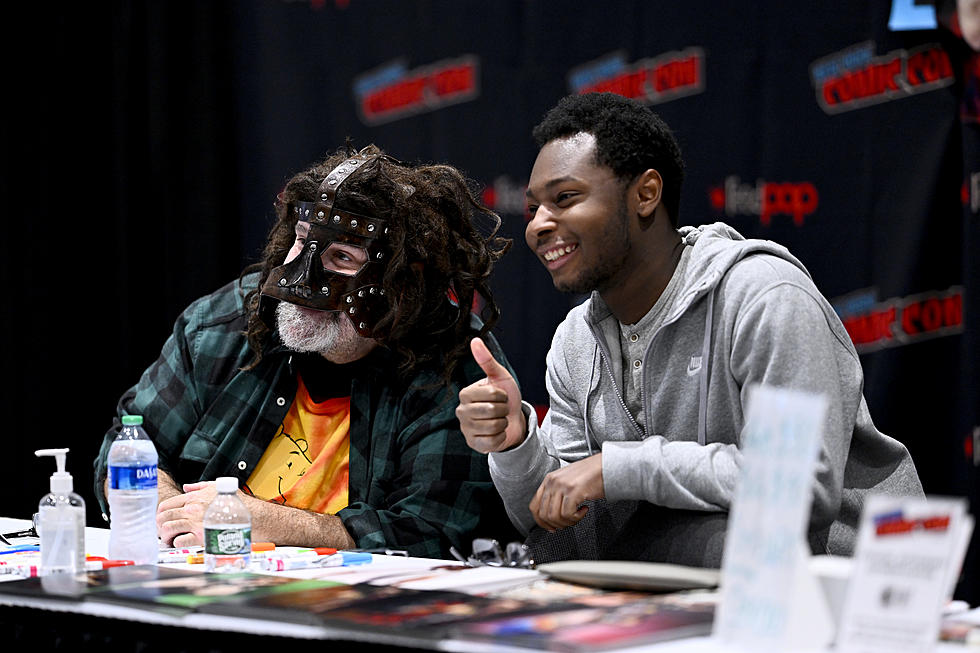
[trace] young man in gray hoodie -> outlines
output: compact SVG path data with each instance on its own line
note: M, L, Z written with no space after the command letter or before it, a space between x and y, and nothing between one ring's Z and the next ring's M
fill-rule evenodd
M740 463L739 448L748 388L757 383L825 395L830 401L815 475L808 538L813 553L851 554L863 499L869 492L920 495L923 490L906 447L875 428L862 393L863 377L860 361L842 324L799 260L773 241L747 240L725 224L676 228L684 162L668 126L647 107L614 94L567 96L533 130L540 149L526 190L531 217L525 238L562 291L592 295L569 313L556 332L546 362L550 408L541 425L507 370L496 362L478 338L471 350L488 377L462 390L457 415L470 447L489 455L491 473L513 523L525 533L540 525L538 558L583 557L633 557L704 566L718 566ZM547 535L575 532L576 525L597 543L588 552L570 549Z

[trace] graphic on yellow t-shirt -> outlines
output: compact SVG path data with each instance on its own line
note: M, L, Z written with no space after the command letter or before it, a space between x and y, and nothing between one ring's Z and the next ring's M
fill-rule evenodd
M333 514L348 505L349 428L350 424L350 397L337 398L318 403L312 400L304 383L300 377L296 397L286 416L250 477L247 484L254 496L281 504L326 514Z

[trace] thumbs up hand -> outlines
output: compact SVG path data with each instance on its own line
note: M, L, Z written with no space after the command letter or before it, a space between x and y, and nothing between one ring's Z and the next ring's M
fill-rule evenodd
M521 407L521 395L516 382L506 368L495 360L481 338L474 338L471 342L471 350L475 360L487 376L461 390L456 414L468 445L475 450L484 453L505 450L522 443L527 436L527 423Z

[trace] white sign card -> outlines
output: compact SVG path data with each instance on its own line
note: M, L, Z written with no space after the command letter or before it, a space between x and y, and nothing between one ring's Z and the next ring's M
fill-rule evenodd
M833 638L833 621L821 590L808 568L809 553L805 537L812 499L815 466L822 439L827 403L823 396L758 385L750 389L740 448L742 454L739 481L731 508L722 567L721 597L713 633L723 644L755 651L776 650L817 650L825 648Z
M973 521L966 512L966 500L959 498L917 497L869 496L864 505L854 560L854 570L845 601L836 648L843 653L902 653L931 651L937 642L942 609L949 598L963 559L964 547L972 531Z

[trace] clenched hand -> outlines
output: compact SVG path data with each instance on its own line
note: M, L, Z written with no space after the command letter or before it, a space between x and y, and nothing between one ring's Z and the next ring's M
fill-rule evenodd
M501 451L522 443L527 436L527 423L521 408L521 394L516 382L507 369L495 360L481 338L474 338L471 342L471 350L475 360L487 376L461 390L456 414L468 445L475 450L482 453Z

